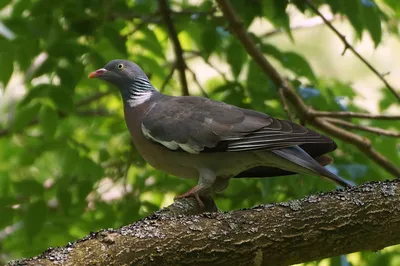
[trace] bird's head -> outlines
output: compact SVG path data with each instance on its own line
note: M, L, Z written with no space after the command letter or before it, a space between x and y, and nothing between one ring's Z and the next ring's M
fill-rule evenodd
M119 59L115 59L106 64L104 67L97 70L89 74L88 78L98 78L104 80L113 84L119 88L123 96L128 95L130 90L134 88L146 90L147 89L152 89L151 84L146 75L140 67L136 64L130 61L126 60Z

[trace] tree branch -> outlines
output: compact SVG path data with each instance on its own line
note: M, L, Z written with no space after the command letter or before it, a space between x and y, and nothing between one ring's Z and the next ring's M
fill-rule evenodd
M390 162L381 154L372 147L369 140L338 127L320 117L316 117L311 114L315 111L304 103L302 99L297 94L294 89L276 70L257 47L253 40L250 37L240 21L240 19L230 4L228 0L216 0L229 23L231 31L235 34L248 53L259 66L262 70L271 80L277 88L282 88L286 99L295 107L300 118L307 120L311 124L333 136L338 138L355 146L363 152L384 169L396 177L400 177L400 168L394 165Z
M400 132L398 132L386 130L379 128L361 125L356 124L346 121L338 119L332 118L327 118L328 121L333 123L337 125L341 125L345 127L350 128L361 130L369 132L392 137L396 137L396 138L400 137Z
M188 216L178 208L168 214L169 207L162 213L156 213L133 224L116 229L103 230L89 235L64 247L50 248L37 257L10 262L8 266L21 265L177 265L227 265L234 261L236 265L286 265L316 260L363 250L379 250L387 246L400 243L400 180L367 183L358 187L309 196L300 200L258 206L253 208L225 213L210 213ZM194 199L185 199L184 203L179 201L173 204L175 208L180 204L193 206L197 205ZM188 214L199 212L195 211Z
M348 51L348 49L358 58L376 75L393 94L397 99L400 103L400 95L387 81L382 74L377 71L373 66L354 49L346 39L346 37L339 32L332 24L331 22L327 20L321 12L312 4L312 0L307 0L306 3L314 13L315 12L325 23L339 38L342 41L345 46L343 53L343 55L347 49Z
M365 113L349 112L335 112L317 111L313 110L313 111L309 113L315 117L323 117L344 118L357 118L368 119L387 120L400 120L400 115L377 115Z
M168 5L167 0L159 0L159 9L164 21L167 26L168 32L173 44L175 52L176 60L176 65L179 71L180 75L180 79L182 87L182 95L189 95L188 87L185 72L186 68L186 64L183 57L183 51L174 25L171 18L171 11Z
M165 89L167 84L168 84L172 77L176 69L176 64L173 64L168 75L167 76L164 80L163 83L160 88L160 92L162 93Z
M81 100L76 103L76 107L79 107L84 106L101 99L102 98L111 94L113 92L111 90L104 92L100 92L86 98Z
M208 94L207 93L197 78L197 76L195 72L189 68L187 68L190 73L192 74L192 78L193 80L197 85L197 86L200 90L203 96L204 97L209 98Z

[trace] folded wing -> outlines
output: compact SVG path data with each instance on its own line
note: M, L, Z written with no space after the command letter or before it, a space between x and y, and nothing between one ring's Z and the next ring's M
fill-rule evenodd
M235 152L279 149L298 145L309 146L314 149L314 144L324 144L330 151L336 148L333 140L314 131L292 122L276 119L262 113L199 97L178 97L162 96L166 97L151 107L142 120L142 131L146 137L172 150L183 151L194 154L202 152L216 152L220 151Z

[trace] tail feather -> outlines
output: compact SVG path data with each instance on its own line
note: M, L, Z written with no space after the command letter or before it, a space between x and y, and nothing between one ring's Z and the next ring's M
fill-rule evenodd
M314 159L307 153L298 146L294 146L288 148L273 150L271 152L285 159L294 164L303 168L307 169L309 174L315 174L319 176L327 178L332 181L333 181L341 186L346 187L351 187L352 185L347 181L330 172ZM301 173L298 169L286 169L288 170Z

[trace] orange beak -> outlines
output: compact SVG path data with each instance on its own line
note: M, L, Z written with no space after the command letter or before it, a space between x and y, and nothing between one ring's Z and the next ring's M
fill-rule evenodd
M104 68L100 68L102 69L99 69L93 72L88 75L89 78L96 78L101 76L108 72L108 70Z

